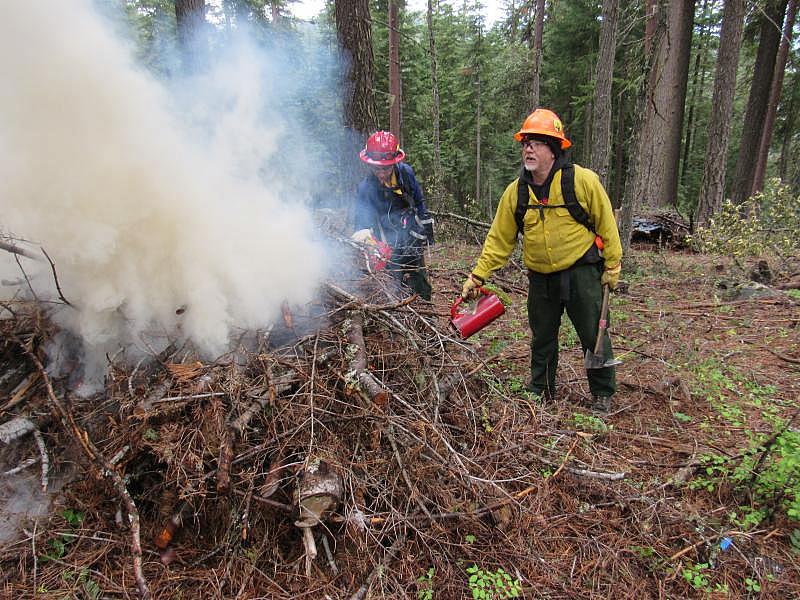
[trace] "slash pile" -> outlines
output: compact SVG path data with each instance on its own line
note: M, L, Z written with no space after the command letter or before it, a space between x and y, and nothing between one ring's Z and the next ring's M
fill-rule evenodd
M21 417L33 423L49 452L49 472L35 477L64 483L46 524L21 523L22 535L1 547L2 593L11 598L71 594L78 597L227 598L459 598L482 586L496 597L642 597L687 595L681 575L665 576L670 564L715 542L697 531L688 513L694 500L680 497L680 477L652 480L648 471L655 464L691 467L691 438L668 441L638 434L630 428L575 427L563 416L581 402L579 391L568 391L560 405L544 407L502 385L503 364L524 355L525 338L489 358L453 335L444 310L416 299L395 299L388 277L370 274L346 289L329 283L321 289L317 306L285 308L282 320L267 330L244 334L230 353L211 362L201 360L188 346L175 344L157 356L128 367L114 360L104 390L90 397L77 397L63 381L47 375L43 344L54 333L35 305L18 305L13 319L2 321L4 366L2 422ZM3 471L37 452L35 440L22 435L0 448ZM630 402L653 402L658 389L628 390ZM723 572L732 581L743 559L730 552ZM763 555L762 568L778 573L776 559ZM635 444L639 467L623 452ZM579 365L582 359L578 350L563 360Z

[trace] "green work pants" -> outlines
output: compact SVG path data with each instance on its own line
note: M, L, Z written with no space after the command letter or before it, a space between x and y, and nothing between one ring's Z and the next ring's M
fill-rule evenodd
M423 299L430 301L432 294L432 287L428 279L426 270L423 258L421 254L412 254L405 256L399 256L400 260L395 263L390 263L387 268L392 274L396 278L403 284L419 295Z
M528 271L529 287L527 306L529 325L532 331L531 354L531 390L535 393L541 393L551 398L555 397L556 372L558 361L558 334L562 316L565 309L579 337L584 355L587 349L595 350L602 300L601 272L597 264L586 264L573 267L564 273L542 274ZM587 375L590 391L593 396L612 396L616 390L614 366L599 369L587 369ZM606 334L603 348L604 356L609 359L613 354L610 339Z

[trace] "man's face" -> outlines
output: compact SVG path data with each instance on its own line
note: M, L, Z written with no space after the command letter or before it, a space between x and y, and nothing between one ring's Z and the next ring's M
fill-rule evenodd
M522 150L522 157L525 169L532 173L534 180L546 178L555 160L555 156L550 148L546 143L539 140L531 139L524 139L521 144Z
M374 175L383 183L390 183L391 177L394 167L393 165L383 166L375 165L371 165L370 168Z

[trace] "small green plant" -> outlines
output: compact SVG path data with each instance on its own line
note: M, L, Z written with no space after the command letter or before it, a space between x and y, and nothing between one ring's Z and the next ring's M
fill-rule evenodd
M481 423L483 428L486 433L491 433L493 430L489 414L489 409L485 404L481 406Z
M573 422L576 430L588 433L601 434L607 434L609 430L608 425L600 418L593 415L587 415L580 413L573 413Z
M47 545L47 551L39 557L39 562L45 562L53 560L59 560L65 556L69 545L76 541L78 535L69 531L62 531L55 537L48 540ZM85 515L83 512L70 509L65 509L62 513L62 515L68 525L72 528L78 528L83 522Z
M522 589L520 580L512 578L504 569L498 568L495 572L482 570L474 564L466 569L469 576L468 581L468 586L471 592L473 600L490 600L508 598L515 598L519 597Z
M570 320L566 320L566 322L562 322L562 325L559 330L559 346L562 350L572 348L579 344L579 338Z
M800 289L791 289L784 292L792 298L796 300L800 301Z
M673 417L678 421L682 422L683 423L688 423L692 421L694 419L689 415L685 414L681 412L675 412L673 413Z
M682 570L682 574L685 579L695 590L710 591L710 581L707 575L709 564L707 563L697 563L695 564L690 564Z
M746 590L751 593L756 593L761 591L761 587L758 581L749 577L744 580Z
M158 441L159 437L158 432L152 428L148 428L143 432L142 436L145 441L154 442Z
M631 546L631 550L635 553L641 558L648 558L653 557L655 553L654 549L650 546L639 546L635 545Z
M102 596L102 591L99 585L90 577L88 568L82 568L79 574L78 581L81 585L87 597L91 600L97 600Z
M792 551L795 555L800 555L800 529L794 528L790 534L789 538Z
M69 525L73 527L79 527L83 522L86 514L81 511L75 511L71 509L65 509L62 513L62 515Z
M712 493L716 487L718 480L727 476L729 472L728 465L728 459L724 456L712 454L706 454L699 457L700 467L700 472L705 474L696 476L689 484L689 489L704 489Z
M433 578L435 574L435 567L430 567L425 573L417 578L417 588L418 586L417 596L418 600L433 600Z
M509 391L513 394L519 393L525 390L525 382L519 377L511 377L508 381L508 387Z
M477 540L476 536L472 534L467 534L464 539L466 543L470 544L474 544Z

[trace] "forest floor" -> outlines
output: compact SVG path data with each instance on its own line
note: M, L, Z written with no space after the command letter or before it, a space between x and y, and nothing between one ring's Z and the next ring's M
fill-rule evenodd
M592 413L580 346L567 318L562 325L557 399L541 405L523 390L528 377L529 350L524 273L514 261L492 279L508 307L504 315L463 344L448 327L449 308L480 248L475 244L441 243L432 252L433 305L389 306L376 301L360 305L369 318L363 328L369 368L389 390L388 405L355 398L343 374L351 347L338 331L351 325L330 312L329 330L304 335L289 354L259 345L239 369L171 357L159 374L114 368L103 396L65 401L66 418L53 402L70 394L39 372L10 340L33 343L48 335L38 320L5 324L5 364L24 364L36 379L27 395L0 399L0 424L20 415L36 421L51 454L52 485L64 485L38 520L31 509L0 547L0 598L136 598L137 574L131 540L142 539L142 582L154 598L788 598L800 598L800 514L791 520L785 511L800 504L798 406L800 395L800 297L771 288L742 288L731 259L639 247L626 258L622 289L611 297L612 336L619 365L613 411L603 418ZM341 504L315 532L319 555L311 562L296 521L297 492L290 489L312 450L342 476ZM219 488L226 424L269 391L270 401L240 433L229 472L231 492ZM139 524L128 526L130 511L105 472L91 467L81 438L94 440L94 453L111 460L138 508ZM21 475L0 477L5 511L18 511L21 477L38 486L39 474L34 466ZM5 472L36 451L32 441L0 447L0 469ZM273 369L291 367L296 380L288 395L275 391ZM153 544L170 516L179 514L181 524L168 544ZM279 487L262 481L278 466L284 470ZM324 347L340 356L339 364L319 360Z

